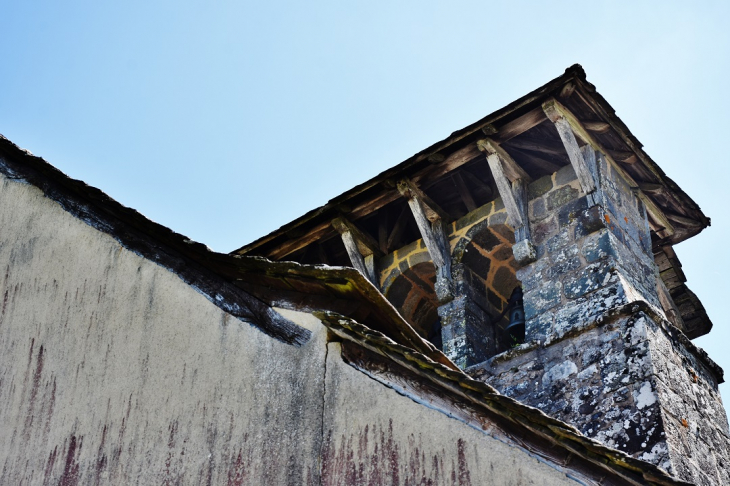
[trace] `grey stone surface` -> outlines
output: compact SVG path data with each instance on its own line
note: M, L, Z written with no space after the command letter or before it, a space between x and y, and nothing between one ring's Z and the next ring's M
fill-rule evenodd
M573 169L563 169L554 175L554 187L531 200L531 226L537 242L537 260L519 269L516 274L523 287L528 347L524 352L499 355L469 370L506 394L578 427L582 432L606 444L664 468L683 479L701 484L730 484L730 440L725 412L717 391L717 379L702 357L682 344L678 330L668 327L656 290L657 269L654 262L646 214L629 185L603 160L599 166L599 188L592 196L596 204L590 207L576 184ZM656 312L658 322L636 310L634 315L625 315L632 303L643 302ZM619 308L625 317L613 316Z

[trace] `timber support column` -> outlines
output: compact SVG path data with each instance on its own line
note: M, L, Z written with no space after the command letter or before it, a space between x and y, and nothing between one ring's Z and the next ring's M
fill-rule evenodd
M515 231L515 244L513 248L514 257L518 264L525 265L534 262L537 258L536 250L531 240L528 216L528 200L527 185L531 180L527 173L494 141L487 139L478 142L478 148L487 154L487 160L499 192L508 214L509 220Z
M405 178L398 183L398 189L407 200L436 270L435 290L439 304L437 311L441 320L441 338L442 350L454 363L463 368L483 361L494 352L495 339L490 330L490 319L485 310L485 298L474 291L470 282L471 272L462 265L452 266L451 250L446 233L445 224L451 221L449 215L444 211L411 181Z
M377 287L377 282L374 259L383 255L376 242L368 235L360 230L350 221L344 217L337 217L330 223L340 234L353 267L360 271L370 282Z

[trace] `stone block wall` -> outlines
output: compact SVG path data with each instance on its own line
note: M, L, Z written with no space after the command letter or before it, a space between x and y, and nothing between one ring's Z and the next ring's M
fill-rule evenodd
M658 272L652 251L646 209L621 173L599 153L591 167L598 190L586 196L569 166L530 185L529 216L537 260L518 270L516 275L523 285L526 322L526 343L469 370L474 374L504 393L578 427L584 434L641 459L659 465L681 478L699 484L728 484L728 425L716 386L722 372L667 320L657 292ZM588 161L593 160L588 148L582 149Z
M657 465L685 480L702 485L730 484L727 420L711 363L698 350L688 347L669 324L642 312L627 316L618 316L569 339L564 339L550 346L523 346L469 369L471 375L494 386L503 393L573 425L586 435L635 457Z
M566 339L547 347L534 347L531 351L515 350L471 369L470 373L494 386L503 393L575 426L583 433L623 452L670 469L669 452L664 436L659 405L652 380L652 365L648 355L650 351L644 332L646 316L619 318L603 326L593 328L572 339Z
M598 195L599 203L591 205L588 197L582 193L572 167L568 166L530 186L533 197L528 205L535 247L537 251L537 261L518 270L517 277L521 282L525 294L526 340L549 341L560 339L577 328L597 319L609 309L639 300L660 308L656 290L656 271L650 246L649 232L642 206L620 175L610 171L607 176L602 177Z

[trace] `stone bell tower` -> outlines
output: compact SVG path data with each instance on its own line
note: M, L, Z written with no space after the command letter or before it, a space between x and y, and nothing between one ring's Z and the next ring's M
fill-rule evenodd
M554 80L349 191L265 237L238 250L238 254L357 268L403 317L403 325L437 347L456 365L503 393L577 427L583 434L637 458L659 465L677 477L698 484L730 484L730 433L717 385L723 381L723 370L689 340L709 332L712 325L698 299L687 287L672 246L700 233L710 222L697 205L652 160L605 100L586 79L578 64ZM525 324L524 342L505 332L516 287L522 289ZM299 306L316 308L315 302L303 301ZM369 308L347 310L367 315ZM398 342L398 332L388 336Z
M660 213L631 178L570 112L554 100L542 104L545 112L559 134L572 163L551 176L549 183L535 181L549 190L518 191L521 180L504 181L500 189L501 197L527 209L517 214L515 256L521 265L516 275L523 288L526 323L525 343L469 369L471 374L497 387L501 392L576 426L586 435L633 456L657 464L682 479L698 484L730 484L730 442L726 415L717 389L723 371L687 338L681 315L660 275L653 250L648 211L656 219ZM489 163L499 171L499 166L513 163L506 153L490 147ZM518 195L531 193L529 200Z

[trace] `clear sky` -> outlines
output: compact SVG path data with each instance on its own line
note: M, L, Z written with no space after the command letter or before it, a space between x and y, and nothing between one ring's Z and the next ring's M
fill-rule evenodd
M128 1L122 2L25 0L0 2L0 133L74 177L83 180L154 220L222 252L230 251L271 231L547 82L575 63L582 63L590 80L644 145L647 152L712 218L712 227L676 248L691 287L702 300L715 326L711 334L695 341L730 373L730 332L723 307L729 297L730 264L724 250L730 237L730 217L725 203L730 186L726 141L730 132L728 84L730 77L730 2L620 2L434 1L364 2ZM726 401L730 400L730 388L723 387Z

